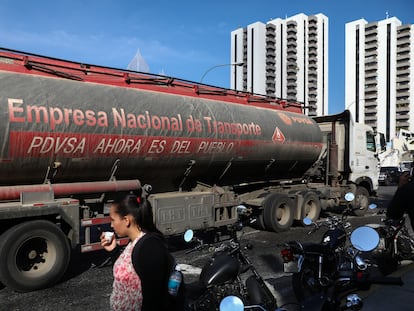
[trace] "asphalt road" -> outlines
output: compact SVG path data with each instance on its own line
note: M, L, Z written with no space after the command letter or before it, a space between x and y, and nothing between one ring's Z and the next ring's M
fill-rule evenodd
M28 293L17 293L6 288L0 289L0 311L46 310L109 310L109 298L112 287L112 266L98 267L106 260L105 252L98 252L91 254L74 254L68 272L62 282L50 288ZM290 276L283 274L283 265L276 244L290 240L313 240L318 241L320 237L319 233L308 235L309 229L298 225L286 232L278 233L259 231L252 228L245 228L241 241L251 243L254 248L246 253L259 272L269 284L277 299L279 306L286 303L295 302L290 282ZM354 227L368 223L378 223L383 215L377 212L385 207L396 187L389 187L381 187L377 198L372 199L378 206L378 210L372 211L363 217L351 217L349 220ZM208 253L194 252L190 255L185 254L185 250L177 250L174 254L178 262L188 268L184 271L186 281L193 281L196 277L197 268L201 267L207 259ZM300 310L293 305L287 305L288 310Z

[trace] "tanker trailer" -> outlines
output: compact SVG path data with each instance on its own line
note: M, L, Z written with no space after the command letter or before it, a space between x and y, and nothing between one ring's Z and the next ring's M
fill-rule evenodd
M0 134L1 139L0 167L0 282L19 291L26 291L48 286L60 279L67 267L70 251L79 245L82 253L100 249L99 241L94 240L94 233L109 223L108 204L115 193L121 191L153 191L148 197L154 208L155 221L159 229L168 235L181 233L189 227L196 230L222 227L237 221L236 207L243 202L242 195L248 197L251 211L258 214L263 211L267 229L278 231L287 230L296 214L295 207L287 201L289 193L273 193L269 186L283 188L285 183L302 183L302 175L318 158L322 148L322 136L318 125L310 118L302 114L301 105L257 95L198 84L169 77L146 74L73 62L4 49L0 49ZM265 205L251 204L255 199L266 197ZM141 188L141 181L148 185Z

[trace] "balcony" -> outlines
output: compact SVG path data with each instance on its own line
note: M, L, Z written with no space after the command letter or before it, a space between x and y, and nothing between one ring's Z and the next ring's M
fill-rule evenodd
M405 114L396 114L396 121L404 122L409 120L409 115L404 113Z
M317 41L309 41L309 46L308 44L309 48L312 48L316 50L317 48Z
M403 128L408 129L410 124L409 123L408 121L398 121L397 119L396 123L396 127L401 128Z
M367 79L372 78L377 76L377 72L375 70L373 71L367 71L365 74L365 78Z
M410 63L408 59L404 59L402 60L397 60L397 69L403 69L407 68L407 70L410 66Z
M376 94L368 93L369 94L365 93L365 99L368 100L376 100L377 98L377 94L375 93Z
M375 99L367 100L365 100L365 108L370 108L375 107L376 109L377 105L377 102L376 97Z
M295 89L297 88L297 84L296 81L288 81L286 85L288 89L292 89L291 88Z
M286 58L288 62L294 62L296 64L297 59L297 55L295 54L288 54Z
M369 107L368 109L366 106L364 110L365 114L377 114L377 108L376 106L374 107Z
M399 83L405 82L406 83L410 81L409 76L410 75L400 75L398 76L397 77L396 82Z
M295 47L295 48L297 47L297 43L296 40L288 40L286 46L287 44L288 49L290 47Z
M377 70L378 68L378 64L375 62L368 62L370 63L365 63L365 71L372 70Z
M410 35L410 28L399 28L398 32L397 33L397 40L399 41L403 39L408 39L409 41Z
M373 35L377 35L377 24L374 24L370 23L372 24L367 24L365 27L365 35L368 36Z
M315 62L311 62L313 63L309 63L308 68L310 70L317 70L318 66L317 68L317 63Z
M410 51L410 45L408 44L404 44L400 45L397 45L397 52L400 53L409 53Z
M295 75L295 77L298 70L297 67L289 66L287 69L287 73L291 75Z
M411 110L410 109L408 105L399 105L397 101L397 103L396 112L399 113L407 113Z
M397 62L404 61L408 61L410 60L410 56L408 52L404 52L406 53L397 53Z
M366 41L365 47L365 51L369 51L375 49L375 51L378 47L378 44L376 40L374 41L372 41L368 43Z
M275 79L276 76L274 70L272 71L268 70L270 71L266 71L266 78L269 79Z
M377 120L377 116L375 115L371 116L369 115L365 115L365 121L366 123L371 122L375 122L375 124Z
M404 92L409 92L410 86L408 83L397 83L397 87L396 87L398 95L403 93Z
M378 54L378 53L377 49L372 49L368 51L366 49L365 52L365 57L367 57L365 58L372 57L376 58Z
M266 37L266 44L276 45L274 44L276 44L276 40L274 36L273 37L267 36Z
M297 54L297 50L296 47L288 47L287 49L287 53L290 54L295 54L295 55Z
M410 71L409 69L403 69L401 70L397 70L397 76L404 75L409 75Z
M410 102L409 98L400 98L402 99L397 99L396 101L396 105L399 106L403 107L407 106L407 108L410 104Z

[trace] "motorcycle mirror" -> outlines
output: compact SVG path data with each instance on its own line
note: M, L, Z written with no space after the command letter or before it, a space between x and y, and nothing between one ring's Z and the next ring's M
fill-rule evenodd
M355 195L351 192L349 192L345 194L345 200L349 202L353 201L355 199Z
M220 303L219 310L222 311L243 311L244 309L244 305L242 301L239 297L235 296L226 296Z
M379 235L376 230L370 227L366 226L361 226L356 229L351 233L350 240L353 246L358 250L366 252L371 251L377 247L379 243L380 240Z
M247 214L247 207L243 205L238 205L236 208L236 210L238 214L239 215L243 215Z
M371 204L367 207L372 210L377 208L377 205L374 203Z
M311 225L312 224L312 220L310 218L306 217L303 219L303 224L307 226Z
M190 242L193 238L194 234L193 230L189 229L187 230L186 230L184 234L184 238L185 242Z

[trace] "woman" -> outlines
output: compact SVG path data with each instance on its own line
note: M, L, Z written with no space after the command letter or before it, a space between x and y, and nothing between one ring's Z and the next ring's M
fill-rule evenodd
M153 214L151 204L145 199L130 194L111 204L110 210L111 226L118 237L128 237L130 241L121 254L115 238L108 241L102 233L101 238L101 246L114 254L120 253L113 267L114 278L113 289L110 299L111 310L125 310L160 311L167 310L171 298L168 293L167 284L173 262L166 246L165 240L162 234L156 227L153 221Z

